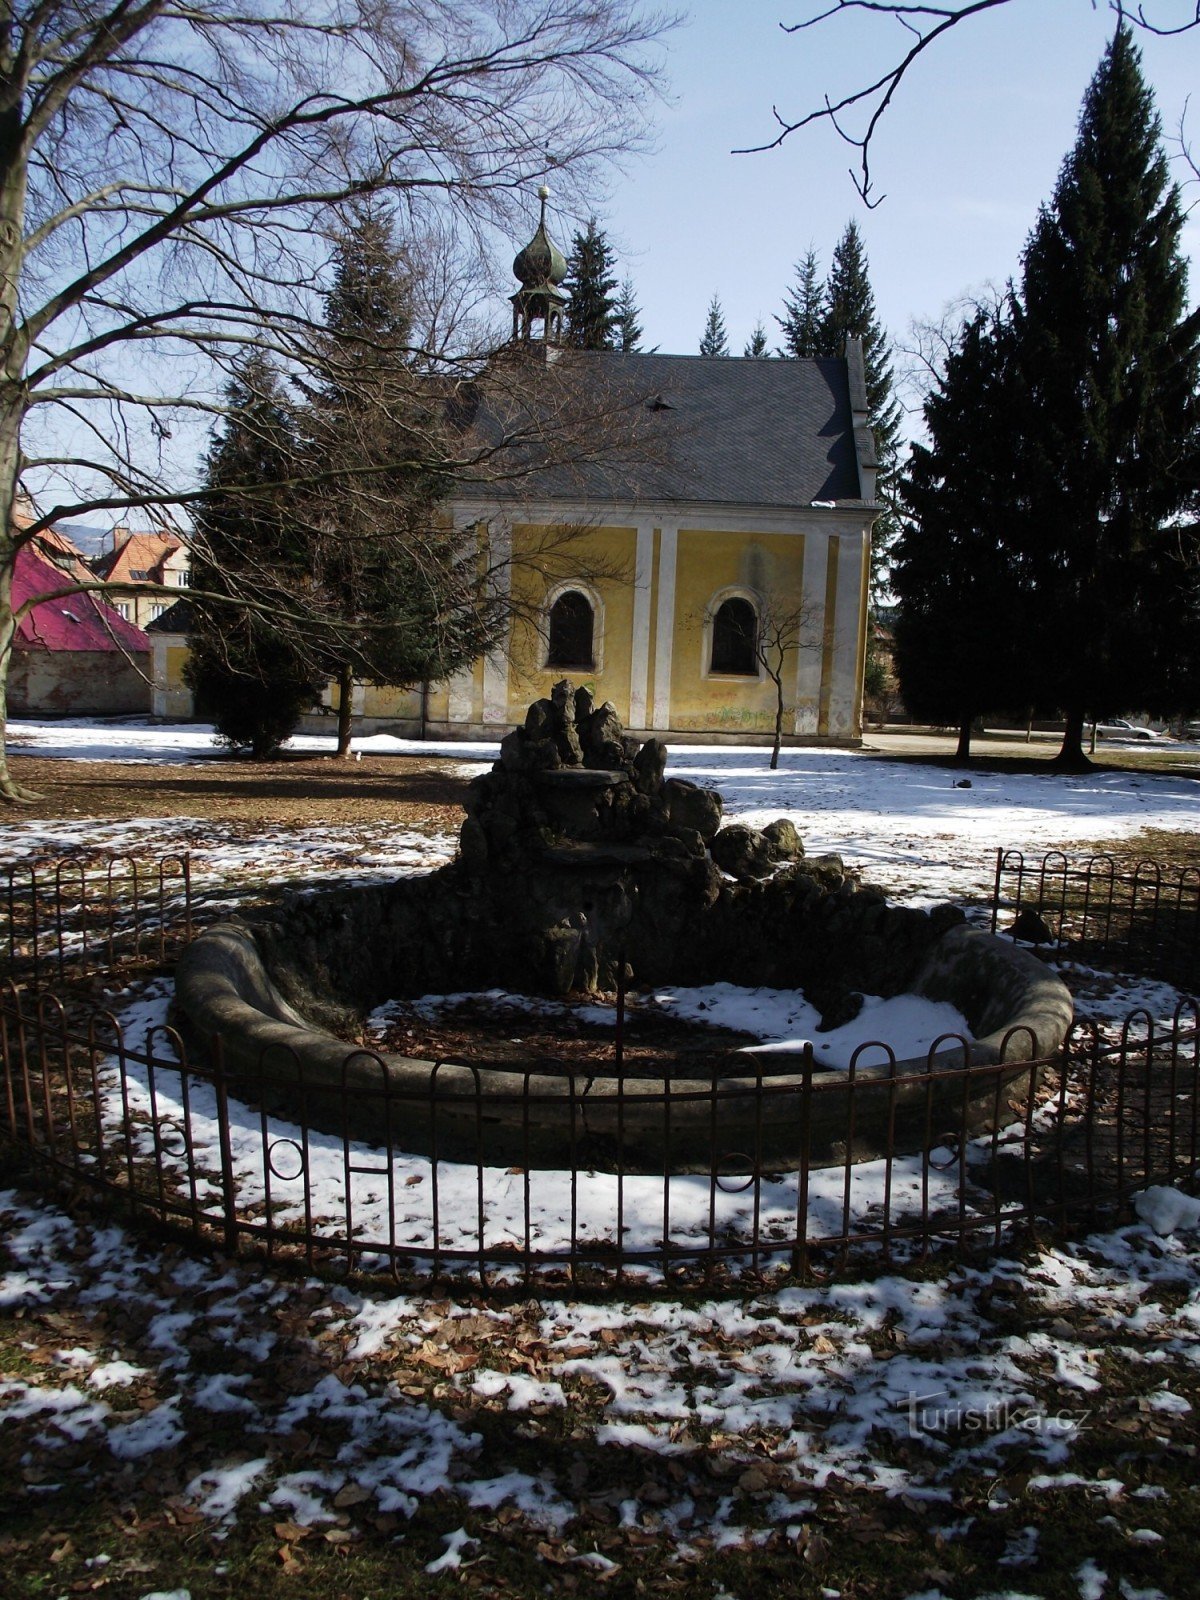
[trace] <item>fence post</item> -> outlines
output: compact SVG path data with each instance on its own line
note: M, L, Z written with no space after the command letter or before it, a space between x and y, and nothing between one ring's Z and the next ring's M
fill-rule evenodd
M222 1182L224 1244L226 1255L237 1255L239 1235L236 1200L236 1185L231 1142L225 1068L222 1042L219 1036L214 1036L210 1043L210 1049L217 1114Z

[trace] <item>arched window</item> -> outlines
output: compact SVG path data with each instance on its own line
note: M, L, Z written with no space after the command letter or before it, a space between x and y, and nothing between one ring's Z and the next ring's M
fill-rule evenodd
M594 665L594 615L593 608L587 596L577 590L566 590L554 602L549 613L549 642L547 666L557 668L592 669Z
M756 658L757 618L753 605L745 598L733 597L722 602L712 619L711 672L718 674L758 676L758 663Z

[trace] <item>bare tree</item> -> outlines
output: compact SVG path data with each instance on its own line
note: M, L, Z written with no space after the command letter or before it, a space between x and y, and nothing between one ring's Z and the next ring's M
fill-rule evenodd
M738 611L727 624L745 647L748 654L771 682L775 691L775 719L770 769L777 770L782 744L786 694L784 683L786 675L795 676L795 657L800 650L821 649L822 638L812 637L816 611L811 601L785 591L758 595L752 604ZM712 629L717 619L717 612L707 607L703 614L704 625Z
M4 690L15 630L10 584L18 549L53 523L69 517L131 514L188 535L187 508L201 501L197 456L235 362L258 349L286 370L299 365L320 319L321 234L330 205L384 190L393 197L412 237L440 234L448 262L483 246L493 229L525 230L523 190L550 174L581 195L604 163L638 146L657 72L648 50L667 22L633 0L323 0L202 0L185 7L168 0L8 0L0 33L0 605L0 795L20 798L3 756ZM440 464L446 475L482 474L503 457L505 440L477 443L461 428ZM430 346L448 386L478 376L481 351ZM31 526L16 528L11 514L20 488L42 508ZM250 593L241 603L278 609L281 602ZM296 596L282 610L304 615Z
M899 0L833 0L797 23L780 23L783 33L799 34L850 13L866 13L891 20L903 30L903 45L887 69L871 80L796 117L785 116L776 105L771 109L779 132L770 140L734 153L753 153L778 147L793 133L826 121L858 154L858 169L850 174L861 199L871 209L887 196L872 194L871 158L873 142L878 126L912 67L955 27L981 14L1009 4L1011 0L967 0L960 4L936 4ZM1123 0L1106 0L1115 20L1160 36L1174 36L1200 27L1200 0L1193 0L1192 16L1184 21L1166 20L1169 0L1152 0L1131 4ZM857 129L849 127L845 118L860 118ZM1102 0L1087 0L1096 11Z

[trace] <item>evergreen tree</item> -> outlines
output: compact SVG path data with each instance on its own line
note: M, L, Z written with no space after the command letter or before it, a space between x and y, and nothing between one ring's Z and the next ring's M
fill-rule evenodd
M826 291L817 354L843 356L848 338L855 336L862 339L869 424L874 434L879 461L875 495L884 508L874 525L872 537L871 581L873 601L886 587L890 550L899 529L898 488L901 409L895 397L888 338L878 320L865 251L856 222L849 221L834 251Z
M502 604L481 575L476 544L448 526L440 510L446 487L438 468L444 452L436 389L415 363L412 350L412 282L409 264L394 240L390 219L377 208L362 208L334 243L334 281L326 300L326 335L312 354L316 383L306 389L310 403L305 414L306 448L326 476L305 498L315 618L353 618L353 626L334 627L323 642L326 664L339 686L338 755L349 755L352 687L356 678L399 687L443 678L490 647L501 628Z
M699 353L703 356L729 356L727 335L721 305L718 295L714 294L709 305L705 328L700 342Z
M783 344L778 354L798 358L841 354L826 347L825 310L825 287L820 277L816 251L811 247L795 268L795 284L784 296L784 316L774 318L783 332Z
M1194 503L1197 478L1197 387L1200 380L1200 313L1186 314L1186 267L1179 247L1183 217L1161 145L1161 129L1129 29L1119 25L1084 99L1076 144L1061 169L1052 202L1042 210L1026 247L1016 325L1020 370L1029 400L1020 419L1019 466L1029 496L1027 511L1012 530L1029 577L1029 600L1042 677L1067 719L1060 764L1086 766L1081 737L1085 718L1182 697L1176 639L1193 619L1187 576L1197 565L1196 533L1181 523L1180 513Z
M640 321L641 310L636 302L633 281L627 276L622 283L617 303L616 338L616 347L625 354L640 352L643 330Z
M907 516L896 546L891 585L899 607L894 631L896 668L905 705L919 719L959 728L959 758L968 757L972 723L982 712L1026 707L1035 697L1025 679L1022 637L1024 605L1016 556L1006 542L1019 495L1009 429L1014 397L1013 340L1010 323L981 311L962 330L939 385L923 407L930 443L914 445L900 490Z
M570 295L566 316L567 342L576 348L596 350L613 348L619 343L621 314L613 254L606 235L593 216L584 232L574 234L564 286Z
M184 672L201 714L211 717L220 737L233 748L248 749L258 760L271 756L293 731L306 707L316 701L325 676L288 630L271 619L273 588L279 611L295 613L295 581L306 569L305 554L291 515L290 498L280 486L296 471L296 439L275 375L264 357L252 354L227 386L227 413L206 462L206 489L219 491L203 501L195 517L191 589L235 596L257 593L267 612L195 597L189 599L189 659Z
M767 358L769 354L766 334L761 320L759 320L744 348L743 355L747 358Z

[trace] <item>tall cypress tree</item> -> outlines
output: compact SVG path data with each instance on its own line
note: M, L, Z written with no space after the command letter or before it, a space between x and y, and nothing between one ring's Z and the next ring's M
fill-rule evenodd
M614 257L606 235L593 216L584 232L574 234L564 286L570 295L566 316L567 342L576 348L596 350L613 348L618 344L620 313Z
M873 527L871 572L873 600L885 588L891 548L899 529L898 486L901 409L895 397L888 338L879 321L869 277L868 260L856 222L849 221L833 253L821 322L819 354L842 356L849 336L862 339L869 421L875 437L879 461L876 494L884 508Z
M616 347L625 354L640 352L643 330L640 322L641 310L637 303L632 278L626 277L622 282L617 304L615 337Z
M237 370L226 389L227 411L206 458L206 487L210 492L195 515L191 585L194 590L229 595L256 593L268 612L197 598L189 599L189 658L184 673L202 715L211 716L219 736L233 748L248 749L258 760L271 756L293 731L306 707L316 700L325 676L294 634L271 620L272 589L277 590L278 609L296 613L295 594L308 568L303 541L294 523L292 498L283 486L297 471L297 439L276 376L264 356L254 353Z
M825 286L820 276L816 251L811 247L795 268L795 284L784 295L784 316L775 318L782 332L783 341L779 355L796 358L823 356L837 353L827 347L825 321Z
M939 384L923 407L930 443L914 445L900 488L906 517L896 544L891 586L899 606L895 630L896 666L904 701L914 716L959 728L958 757L968 757L972 723L982 712L1025 708L1036 695L1026 681L1023 636L1024 603L1016 554L1006 542L1020 494L1009 434L1014 394L1012 326L1005 320L981 311L962 329Z
M719 296L714 293L708 308L705 328L700 341L699 354L703 356L725 357L729 356L728 339Z
M1029 397L1020 427L1020 469L1029 491L1028 511L1013 527L1029 577L1029 603L1041 646L1039 667L1067 720L1060 765L1086 766L1081 737L1085 718L1178 696L1175 635L1190 621L1186 572L1196 564L1196 537L1177 526L1180 512L1195 501L1197 482L1197 387L1200 382L1200 313L1186 314L1186 267L1179 247L1183 217L1161 145L1161 128L1129 29L1119 25L1087 92L1074 148L1063 164L1051 204L1043 208L1026 247L1016 325L1021 373Z

